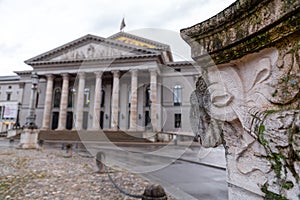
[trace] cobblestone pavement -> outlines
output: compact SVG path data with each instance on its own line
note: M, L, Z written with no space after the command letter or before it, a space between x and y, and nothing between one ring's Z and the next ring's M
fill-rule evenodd
M80 156L74 152L71 157L66 156L65 151L52 149L42 150L32 150L0 149L0 200L5 199L14 199L31 200L35 199L68 200L90 199L109 200L132 199L124 195L114 188L107 175L107 174L96 173L97 169L95 159ZM114 170L111 170L111 175L118 185L122 188L134 194L142 194L146 185L151 184L137 175L121 170L117 170L114 166ZM169 199L175 199L169 196Z

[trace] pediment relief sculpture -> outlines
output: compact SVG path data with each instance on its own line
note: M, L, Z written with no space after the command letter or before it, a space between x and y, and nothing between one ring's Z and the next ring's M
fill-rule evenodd
M97 44L90 44L83 46L76 49L70 49L66 51L61 55L57 57L51 59L51 61L69 60L84 59L93 59L109 57L118 57L128 55L134 55L131 52L115 48L113 48L110 46L101 45Z

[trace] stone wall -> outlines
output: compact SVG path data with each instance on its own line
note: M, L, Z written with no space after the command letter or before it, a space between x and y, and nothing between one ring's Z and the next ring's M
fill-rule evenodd
M211 19L181 31L182 36L192 47L193 57L202 67L202 76L198 81L197 88L192 97L193 108L191 112L191 120L197 122L193 130L200 135L203 146L215 146L221 143L225 146L226 154L229 189L229 199L236 199L296 199L300 198L300 186L299 182L300 166L300 36L300 2L295 0L287 1L274 0L262 1L249 0L245 1L239 0Z

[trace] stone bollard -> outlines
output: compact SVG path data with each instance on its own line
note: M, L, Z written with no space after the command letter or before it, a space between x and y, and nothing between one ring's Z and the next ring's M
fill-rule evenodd
M15 139L11 138L9 140L9 147L13 147L14 145L14 140Z
M105 154L104 153L99 151L98 153L97 151L96 158L96 165L98 169L98 173L104 173L105 171L105 167L103 163L105 156Z
M146 187L142 196L142 200L166 200L168 199L164 189L163 188L163 187L158 184L151 184L153 185L149 185Z

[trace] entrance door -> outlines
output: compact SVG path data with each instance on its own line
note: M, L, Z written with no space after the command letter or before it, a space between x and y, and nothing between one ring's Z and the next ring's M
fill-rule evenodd
M73 112L67 112L67 118L66 127L69 131L70 130L73 128Z
M102 110L100 113L100 128L103 129L103 123L104 119L103 121L104 117L104 113Z
M51 129L54 130L58 128L58 122L59 116L59 112L53 112L52 115L52 125Z
M85 131L88 127L88 112L83 112L83 128Z
M145 111L145 129L148 130L152 130L151 121L150 112L149 111Z

